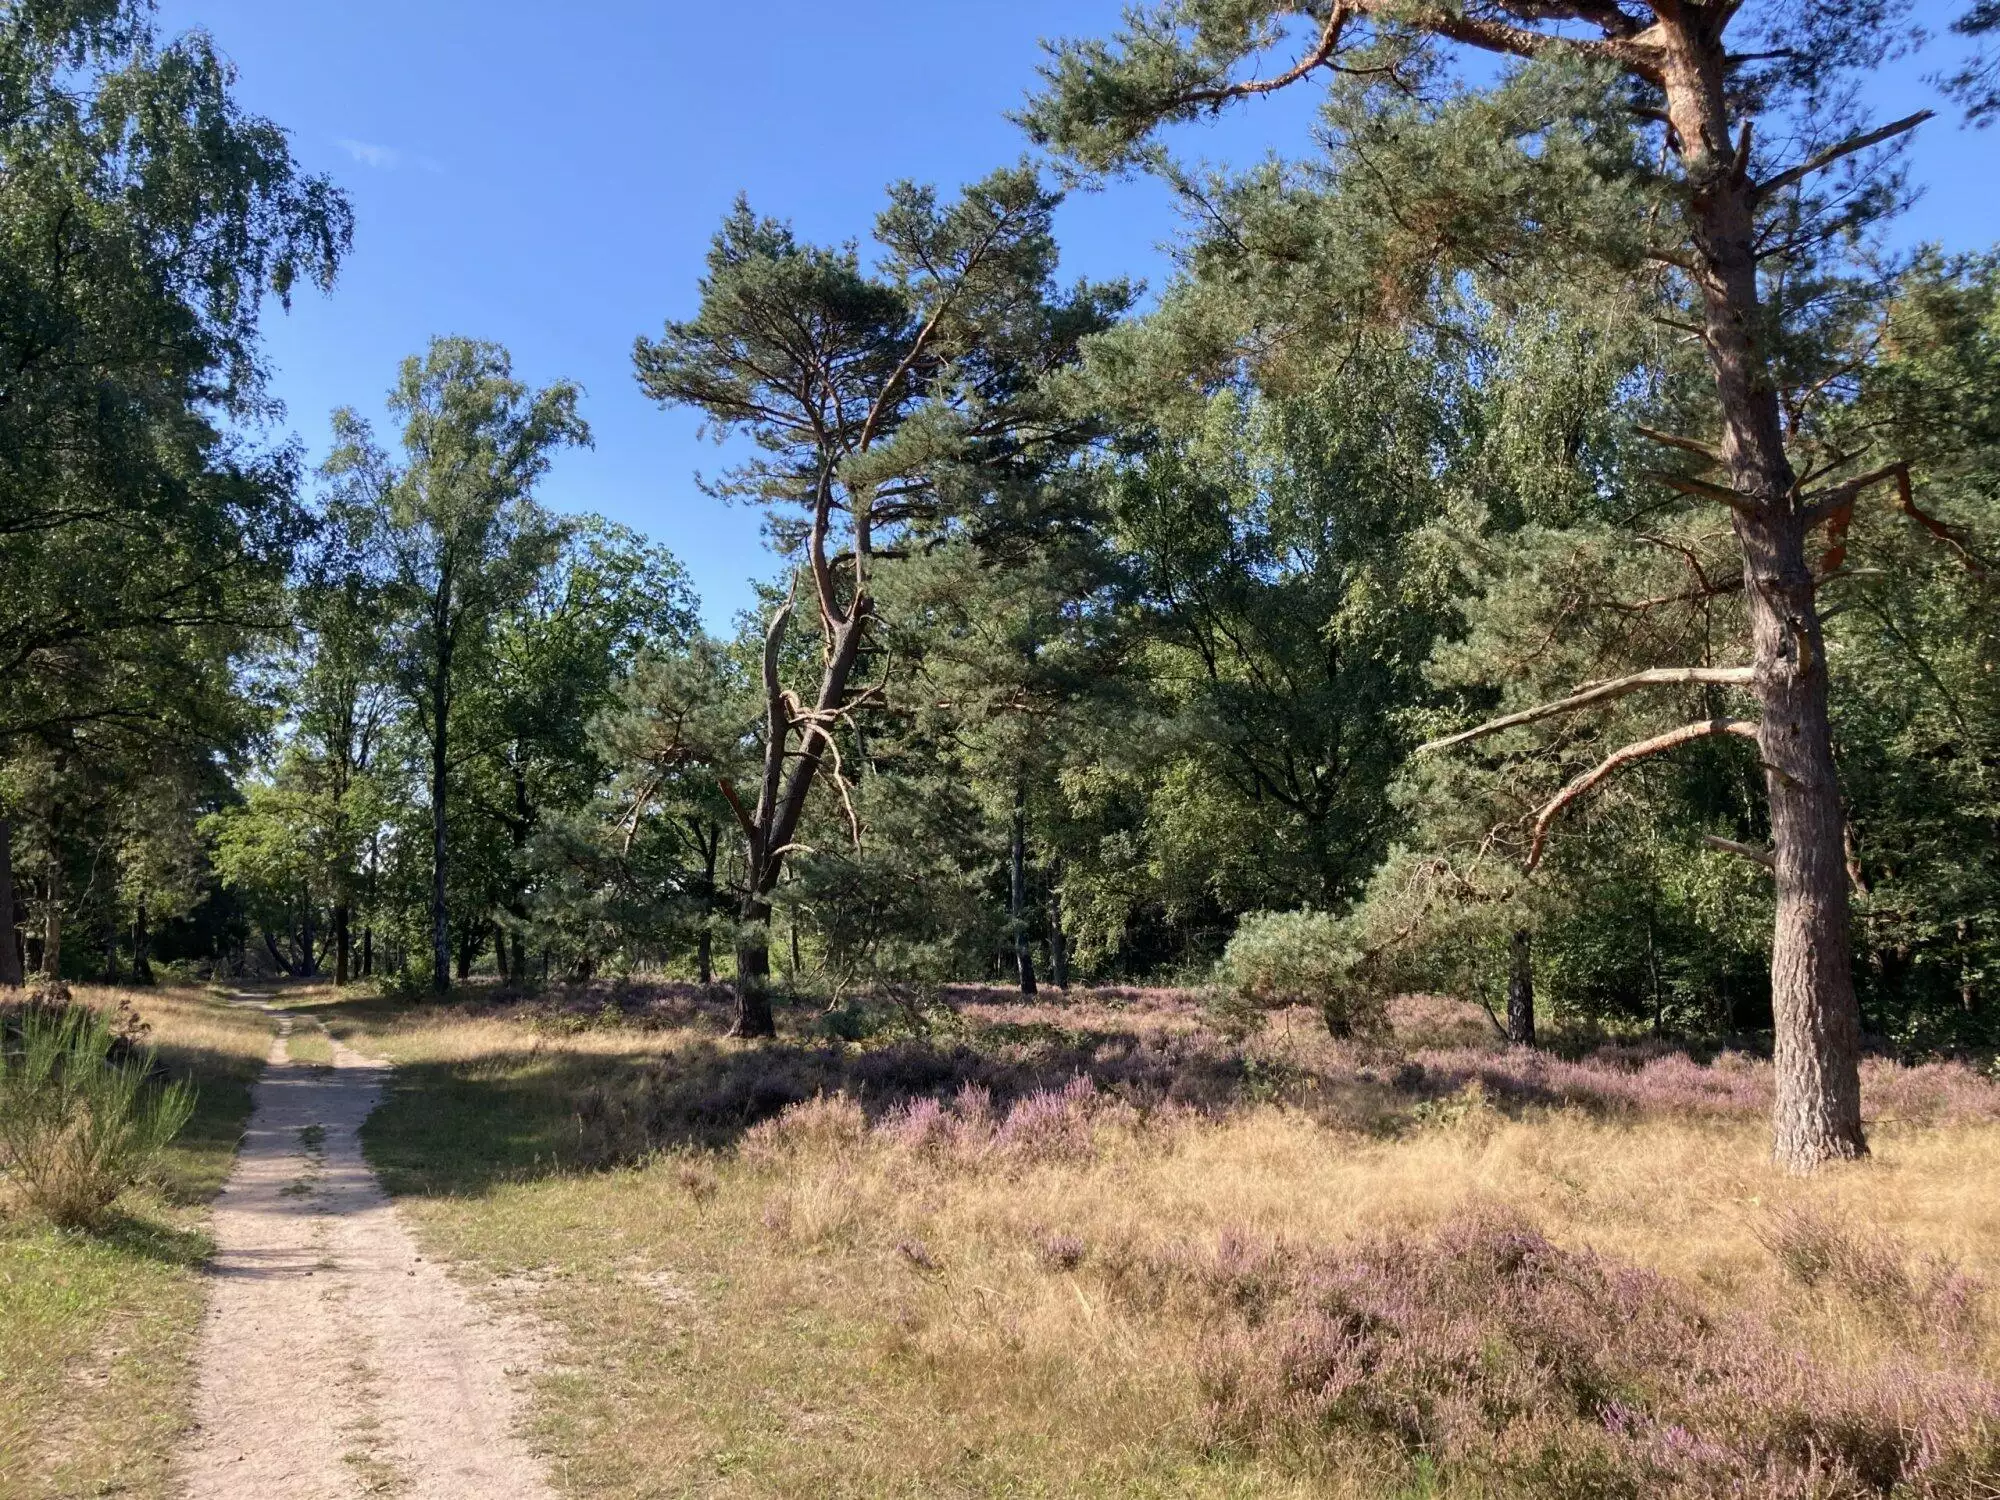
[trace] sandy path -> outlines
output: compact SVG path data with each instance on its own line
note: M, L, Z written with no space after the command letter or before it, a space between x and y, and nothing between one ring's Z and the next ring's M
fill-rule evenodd
M242 1150L214 1214L214 1284L200 1349L195 1433L180 1468L188 1500L338 1500L383 1493L437 1500L537 1500L551 1494L540 1468L515 1431L520 1405L510 1377L528 1364L527 1340L480 1306L435 1263L425 1262L361 1155L357 1131L380 1098L388 1067L335 1043L333 1069L293 1064L286 1044L294 1023L281 1020Z

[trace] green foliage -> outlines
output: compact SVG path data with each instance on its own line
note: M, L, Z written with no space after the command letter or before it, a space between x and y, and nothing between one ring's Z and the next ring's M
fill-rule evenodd
M1375 1034L1387 1028L1386 998L1361 978L1366 959L1356 946L1352 924L1327 912L1303 909L1294 912L1251 912L1239 922L1219 964L1219 975L1237 1001L1266 1010L1300 1005L1318 1007L1330 1032L1337 1037Z
M102 1014L88 1008L31 1004L0 1027L0 1168L23 1203L60 1225L85 1226L96 1223L121 1193L140 1179L193 1114L196 1099L190 1084L156 1082L153 1053L121 1043Z

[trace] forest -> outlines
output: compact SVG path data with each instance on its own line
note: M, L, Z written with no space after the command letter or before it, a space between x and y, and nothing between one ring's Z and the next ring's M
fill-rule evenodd
M801 237L783 204L739 200L714 228L703 277L631 330L630 379L724 444L696 504L758 507L769 555L755 605L715 630L675 541L565 507L551 465L592 440L590 399L572 382L524 380L501 344L441 333L333 414L274 411L264 326L299 298L334 297L357 227L343 188L298 163L283 127L244 108L217 41L162 33L139 0L14 0L0 18L0 980L48 1006L93 993L295 988L469 1111L457 1054L395 1051L444 1018L515 1016L576 1036L658 996L695 1009L754 1167L674 1158L691 1202L735 1178L883 1133L860 1057L875 1045L957 1047L978 1006L1024 1005L1006 1046L1142 994L1251 1054L1302 1027L1443 1130L1503 1085L1381 1060L1415 1005L1453 1006L1467 1044L1550 1071L1602 1048L1755 1067L1753 1155L1797 1175L1899 1141L1868 1080L1946 1068L1984 1088L2000 1019L2000 252L1905 243L1909 141L2000 116L1993 0L1947 16L1962 53L1919 115L1882 120L1870 80L1910 33L1906 8L1701 0L1157 0L1111 35L1052 44L1021 96L1021 157L966 185L889 181L834 243ZM1457 1416L1330 1418L1442 1483L1399 1493L1971 1494L1993 1447L1880 1456L1632 1459L1639 1488L1589 1489L1490 1436L1454 1448ZM1164 283L1070 278L1055 233L1064 196L1140 172L1166 180L1186 211ZM722 1128L680 1063L658 1062L633 1095L546 1080L549 1107L605 1163L657 1160L662 1118ZM1254 1321L1201 1367L1215 1451L1285 1452L1305 1355L1253 1353ZM1320 98L1314 130L1236 172L1190 165L1176 131L1286 89ZM1417 1279L1395 1295L1447 1301L1464 1291L1443 1240L1312 1275ZM393 1101L369 1152L395 1192L445 1193ZM1867 1257L1804 1218L1761 1234L1828 1287ZM1282 1493L1271 1469L1229 1487L1145 1488L1128 1474L1068 1493ZM923 1138L960 1153L978 1112L956 1095ZM937 1230L895 1242L896 1263L939 1275ZM781 1241L821 1212L796 1195L759 1221ZM1181 1286L1171 1265L1097 1258L1103 1274ZM803 1068L765 1108L743 1068ZM1038 1265L1087 1260L1039 1219ZM1506 1254L1490 1225L1460 1230L1474 1257ZM1590 1443L1642 1440L1600 1412ZM286 422L331 435L315 463Z

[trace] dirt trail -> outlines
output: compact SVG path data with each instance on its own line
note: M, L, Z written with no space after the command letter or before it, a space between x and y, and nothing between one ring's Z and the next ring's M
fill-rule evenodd
M338 1500L383 1493L437 1500L532 1500L551 1495L539 1466L515 1431L520 1407L512 1379L529 1364L529 1341L476 1302L436 1264L424 1260L361 1155L357 1131L380 1098L389 1067L335 1043L332 1069L293 1063L286 1044L295 1022L281 1019L241 1154L214 1213L214 1286L200 1349L196 1431L180 1467L188 1500Z

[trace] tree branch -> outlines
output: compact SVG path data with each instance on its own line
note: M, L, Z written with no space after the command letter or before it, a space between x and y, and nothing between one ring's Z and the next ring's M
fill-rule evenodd
M1537 813L1526 867L1531 873L1539 864L1551 824L1566 807L1588 793L1623 766L1703 738L1723 734L1731 734L1754 738L1757 731L1754 722L1734 719L1713 719L1689 724L1620 748L1595 767L1574 779Z
M1729 686L1748 686L1753 682L1754 668L1744 666L1724 668L1656 668L1602 683L1590 684L1569 695L1420 746L1417 753L1424 754L1447 749L1479 738L1623 697L1648 686L1699 684Z
M1239 98L1257 96L1277 91L1303 79L1318 68L1329 63L1337 50L1342 32L1351 13L1346 3L1335 4L1315 48L1293 67L1282 74L1266 79L1257 79L1194 90L1180 96L1178 104L1219 106Z
M1905 133L1933 117L1934 112L1926 109L1874 130L1852 137L1752 188L1752 201L1761 201L1773 193L1793 185L1844 158Z
M1775 870L1775 857L1773 852L1711 834L1701 834L1700 841L1705 847L1736 855L1770 870Z
M1722 461L1718 452L1711 446L1691 438L1658 430L1642 425L1635 425L1635 432L1653 442L1695 455L1711 465L1720 465ZM1696 332L1704 331L1695 327Z

